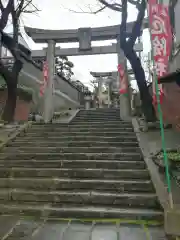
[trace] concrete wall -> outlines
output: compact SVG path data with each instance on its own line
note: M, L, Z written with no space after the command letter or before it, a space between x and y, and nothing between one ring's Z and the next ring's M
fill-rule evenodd
M76 108L80 103L80 92L70 83L62 79L58 76L55 76L54 86L55 88L55 95L54 99L55 109L56 111L60 109L61 108L66 108L64 107L71 108ZM33 89L34 93L33 96L33 100L35 104L39 109L40 107L40 112L42 112L43 102L43 98L44 97L40 98L39 93L40 85L43 80L43 74L40 68L30 62L25 61L24 66L20 74L19 79L19 84Z
M54 88L59 90L70 97L75 101L79 102L80 100L80 91L68 81L62 78L57 75L56 75L54 79Z

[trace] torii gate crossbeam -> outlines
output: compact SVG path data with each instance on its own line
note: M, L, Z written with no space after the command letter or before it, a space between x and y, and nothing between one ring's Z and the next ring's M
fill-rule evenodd
M38 29L29 27L25 27L25 30L28 35L37 43L43 43L53 39L56 43L78 42L79 42L79 38L81 34L81 32L85 31L89 31L89 32L91 36L91 41L100 41L113 39L117 39L120 34L120 25L113 25L115 26L111 26L92 28L81 28L77 29L61 30L52 30ZM128 38L128 33L130 34L131 33L134 22L131 22L127 23L127 36ZM143 29L148 28L148 20L144 19L143 25Z

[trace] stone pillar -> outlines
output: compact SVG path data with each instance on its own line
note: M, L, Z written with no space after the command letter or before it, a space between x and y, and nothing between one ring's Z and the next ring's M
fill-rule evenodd
M98 81L98 90L99 104L99 108L102 108L102 89L103 79L101 76Z
M85 96L84 101L85 99L85 109L88 110L90 109L90 103L92 99L92 97L90 96Z
M110 108L111 102L110 94L111 90L110 91L111 84L109 83L107 88L108 92L108 108Z
M54 112L54 98L53 100L54 94L54 83L55 65L55 41L51 40L48 42L47 55L48 71L49 76L48 83L45 91L44 98L44 109L43 116L45 123L46 123L50 122L53 116Z
M129 86L129 82L128 84L128 95L126 96L122 94L120 96L120 116L122 120L129 120L131 117L130 103ZM123 64L126 68L126 60L123 52L120 47L120 42L118 39L117 47L118 47L117 51L118 57L118 64ZM118 85L120 86L120 79L119 72L118 74L118 78L117 80L119 83Z

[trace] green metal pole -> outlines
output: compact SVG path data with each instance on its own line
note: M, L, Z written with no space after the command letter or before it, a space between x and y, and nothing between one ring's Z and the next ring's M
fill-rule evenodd
M155 83L156 96L157 102L158 111L160 124L161 141L162 145L163 155L165 167L166 177L168 191L169 201L170 207L173 208L173 201L171 187L171 180L169 172L169 166L167 152L166 147L165 136L163 124L163 116L160 102L159 89L157 77L155 69L154 57L153 59L154 75L153 75ZM152 42L152 39L151 34L150 32L151 44L153 50ZM162 0L159 0L159 3L163 3ZM154 56L154 53L153 54Z

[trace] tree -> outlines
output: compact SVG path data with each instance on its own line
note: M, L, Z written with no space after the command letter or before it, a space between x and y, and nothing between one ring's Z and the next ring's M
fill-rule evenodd
M126 57L129 61L130 63L135 76L140 93L140 97L142 102L142 109L144 114L147 121L154 121L156 120L156 116L154 108L152 102L152 98L148 90L148 87L146 81L145 73L141 63L140 59L134 50L134 46L139 36L141 36L141 29L143 21L145 15L146 5L146 0L142 0L138 1L130 0L128 1L132 4L136 4L137 10L138 8L138 13L137 18L132 29L132 31L128 37L126 29L127 22L127 18L128 14L127 12L128 0L122 0L122 4L116 3L111 4L104 0L100 0L98 1L107 7L115 11L122 12L122 18L120 28L120 42L122 50L123 50Z
M96 99L98 96L98 80L94 78L94 79L90 81L90 84L93 88L93 93Z
M37 12L38 10L33 3L33 0L7 0L7 4L5 5L3 0L0 0L0 8L1 12L0 23L0 30L2 37L2 41L5 46L11 53L14 59L11 69L0 58L0 72L6 83L7 87L7 93L8 91L6 103L2 116L2 119L7 122L13 122L16 105L17 91L18 78L19 74L23 66L22 55L19 46L18 42L20 22L20 18L23 13L30 13ZM13 32L12 37L7 40L6 36L3 31L8 24L8 20L12 21Z
M70 60L69 62L68 57L64 56L65 57L58 57L60 56L56 57L55 61L55 65L56 71L60 76L64 77L68 80L71 80L71 78L74 74L72 70L72 69L74 66L74 65Z

